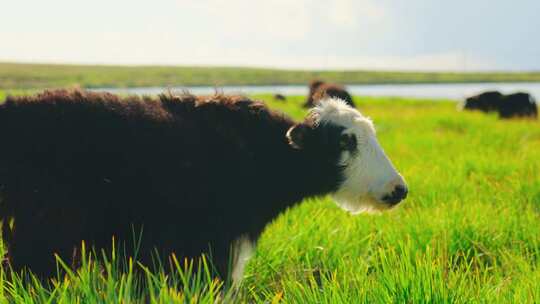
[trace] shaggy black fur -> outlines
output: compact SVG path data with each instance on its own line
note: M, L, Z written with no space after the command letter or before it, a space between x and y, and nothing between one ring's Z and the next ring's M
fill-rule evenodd
M274 94L274 96L273 96L275 100L284 101L287 99L285 95L277 93L278 94Z
M464 107L465 110L478 110L484 112L493 112L498 111L501 102L504 95L497 91L489 91L473 96L469 97L465 100Z
M346 90L342 85L330 83L326 83L319 80L315 80L310 83L308 96L304 107L309 108L315 106L317 102L327 96L330 97L335 97L345 101L348 104L353 107L355 107L352 97Z
M530 94L521 92L504 96L498 110L500 118L526 117L533 118L537 118L537 105L533 98Z
M105 93L59 90L28 97L9 97L0 108L0 128L2 143L0 151L1 217L6 221L14 219L13 230L5 223L3 231L8 247L10 263L17 270L28 267L43 278L55 273L54 252L68 260L72 259L81 240L98 248L110 249L112 237L125 241L127 250L132 249L132 230L144 228L138 258L149 265L153 248L163 260L174 252L180 257L197 257L211 248L214 263L221 274L226 276L227 262L231 242L243 235L256 242L266 225L282 211L305 198L335 191L343 179L342 170L338 165L340 127L329 125L315 127L309 117L292 132L294 143L287 142L286 132L295 123L281 114L269 110L264 104L242 97L226 96L196 97L188 95L176 97L163 95L158 99L123 98Z
M537 118L537 106L532 96L527 93L516 93L508 95L504 95L497 91L489 91L470 97L465 100L464 107L465 110L478 110L484 112L497 112L500 118L504 119L518 117L526 117Z

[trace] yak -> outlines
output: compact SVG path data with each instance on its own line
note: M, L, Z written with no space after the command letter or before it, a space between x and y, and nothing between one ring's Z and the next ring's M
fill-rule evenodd
M355 107L352 97L343 86L338 84L332 83L327 83L323 81L319 80L313 80L309 86L309 90L306 101L304 105L305 108L310 108L316 105L319 100L322 100L326 97L331 97L338 98L344 101L352 107Z
M275 100L282 101L286 101L287 99L288 98L284 95L279 93L277 93L273 95L273 97Z
M269 109L264 103L240 96L219 95L203 96L163 94L158 97L120 97L112 94L73 90L50 90L32 96L8 97L0 107L0 128L2 143L0 151L0 213L9 262L14 270L28 269L40 277L47 278L56 274L55 253L76 267L82 241L96 248L111 250L112 238L123 242L127 254L148 265L157 256L166 260L171 254L194 259L208 252L216 275L241 280L244 263L266 225L282 212L305 198L331 194L339 206L353 213L392 208L406 197L408 190L403 177L397 172L377 141L373 122L341 100L330 98L320 101L301 122L295 122L283 114ZM140 238L133 239L134 230L141 232Z
M533 118L537 118L538 113L537 110L537 105L533 97L527 93L519 92L504 96L500 105L498 109L499 116L502 118L525 117Z
M463 105L463 110L476 110L484 112L497 112L500 106L502 99L504 95L497 91L488 91L480 94L468 97L465 101Z
M517 117L526 117L537 118L537 106L535 100L530 94L521 92L505 95L497 91L489 91L469 97L466 99L463 105L463 109L468 110L478 110L484 112L494 112L498 113L499 117L503 119L507 119Z

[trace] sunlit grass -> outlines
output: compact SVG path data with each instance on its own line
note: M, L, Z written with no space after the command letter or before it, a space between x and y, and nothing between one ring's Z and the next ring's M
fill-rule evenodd
M410 196L399 208L383 214L353 216L342 211L329 198L309 199L276 219L265 232L247 269L242 286L237 290L211 276L206 269L189 269L181 258L171 260L168 275L145 268L136 262L106 253L85 261L80 269L47 285L0 271L0 298L12 302L42 303L101 302L212 303L227 302L272 303L540 303L540 139L540 122L528 120L503 121L492 115L458 112L455 103L448 101L438 102L403 99L366 98L356 97L359 109L374 120L380 141L389 156L406 179L410 189ZM301 120L307 111L300 107L304 97L290 97L286 102L274 101L270 95L255 96Z

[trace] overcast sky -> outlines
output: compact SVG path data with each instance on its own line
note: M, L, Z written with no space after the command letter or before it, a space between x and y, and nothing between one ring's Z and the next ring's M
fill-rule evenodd
M252 66L283 68L449 70L540 70L540 0L342 0L324 1L302 0L156 0L152 1L144 0L0 0L0 61L79 63Z

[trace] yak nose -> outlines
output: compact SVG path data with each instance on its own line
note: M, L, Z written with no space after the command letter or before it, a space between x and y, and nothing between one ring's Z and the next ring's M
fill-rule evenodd
M399 184L401 185L396 185L394 189L390 194L383 197L383 201L388 204L393 205L395 205L407 197L408 191L407 187L404 185Z

